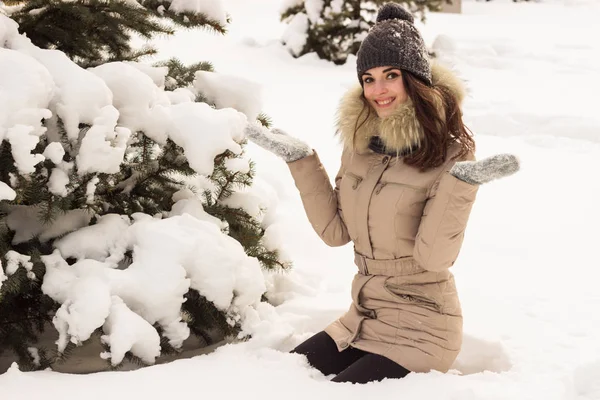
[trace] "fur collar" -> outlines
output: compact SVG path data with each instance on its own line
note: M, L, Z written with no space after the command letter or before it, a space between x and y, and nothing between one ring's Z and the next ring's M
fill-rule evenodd
M411 99L399 106L393 115L383 119L379 118L373 109L366 110L361 114L364 104L362 98L362 87L358 85L346 93L341 100L336 118L337 130L345 149L363 153L367 151L372 136L379 135L387 151L399 153L408 148L418 146L423 136L423 130L415 115L415 110ZM456 95L460 105L465 97L465 90L462 81L450 70L437 63L432 63L432 77L433 85L446 87ZM358 130L355 137L354 133L358 118L362 121L369 114L367 119ZM438 108L442 109L441 98Z

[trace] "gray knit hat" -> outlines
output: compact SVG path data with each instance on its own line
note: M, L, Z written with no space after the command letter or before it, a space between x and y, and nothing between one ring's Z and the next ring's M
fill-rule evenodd
M411 13L397 3L387 3L380 8L377 16L376 23L370 30L368 34L361 44L357 54L357 71L359 80L362 84L362 74L371 68L385 66L393 66L412 73L430 86L432 82L430 61L423 38L413 24L414 19Z

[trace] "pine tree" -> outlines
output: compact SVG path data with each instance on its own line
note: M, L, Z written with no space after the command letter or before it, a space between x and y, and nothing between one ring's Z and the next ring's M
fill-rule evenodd
M62 236L43 239L43 227L49 227L60 218L73 212L85 212L90 224L94 224L98 217L112 213L130 216L135 213L164 216L173 206L173 194L185 188L198 191L186 183L197 174L183 155L183 149L169 139L162 146L142 132L133 132L126 154L118 172L78 174L76 158L81 140L91 126L80 124L79 141L69 139L62 120L44 121L47 130L32 153L42 153L57 137L64 150L63 161L75 165L68 173L67 195L56 195L48 187L55 164L49 159L37 164L33 173L23 174L17 169L10 142L2 141L0 145L0 181L11 184L17 198L0 202L0 354L9 349L18 356L21 369L39 369L67 359L72 343L61 354L54 349L34 349L37 339L60 306L40 289L47 269L41 257L53 252L53 242ZM227 160L244 156L227 151L215 157L213 174L207 177L216 188L197 193L203 200L204 211L227 223L227 233L242 244L247 254L258 259L265 270L285 270L291 265L280 260L277 251L267 249L261 240L265 230L257 220L242 209L228 207L225 200L235 192L251 185L254 178L254 166L251 162L249 172L227 170ZM61 38L77 36L78 24L46 27L44 47L66 50L73 60L84 65L99 65L110 59L127 60L135 58L128 43L129 38L118 33L133 28L121 19L113 19L110 24L113 29L100 34L78 48L71 43L63 43ZM232 320L197 291L191 289L186 295L181 312L191 331L202 343L209 345L239 332L239 323ZM206 97L192 86L197 71L213 71L212 65L206 61L186 66L175 58L154 65L168 68L164 90L187 88L196 94L196 102L206 102ZM118 3L118 7L129 7L132 2L90 0L71 2L45 1L44 15L52 15L53 6L61 17L87 9ZM17 238L13 225L16 211L22 211L32 224L40 227L31 238ZM171 17L183 24L194 24L217 29L204 18L178 14ZM33 0L18 12L23 16L39 6L41 2ZM160 1L139 1L139 3L156 10ZM163 355L173 350L163 337L161 344ZM126 256L118 268L126 268L133 260ZM262 113L257 119L268 126L271 120ZM89 197L90 187L94 188L93 197ZM35 32L42 32L41 25ZM90 50L95 46L102 50Z
M62 51L78 64L84 67L96 66L111 61L136 61L143 57L156 54L156 49L150 46L137 49L132 48L131 41L134 34L149 40L158 35L173 35L176 28L202 28L223 34L227 32L223 22L209 17L205 14L188 11L173 11L168 8L170 1L156 0L78 0L74 1L56 0L3 0L7 6L11 6L9 16L19 24L21 33L25 33L35 45L41 48L50 48Z
M284 33L283 43L296 58L314 51L321 59L329 60L337 64L344 64L350 54L356 54L363 38L374 23L379 7L391 0L290 0L288 5L282 13L281 19L289 24L288 30ZM426 11L439 11L444 3L451 3L451 0L396 0L424 21L426 16Z

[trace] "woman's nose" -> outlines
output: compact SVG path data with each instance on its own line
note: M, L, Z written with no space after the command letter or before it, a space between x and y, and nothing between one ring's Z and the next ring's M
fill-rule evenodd
M381 81L377 82L376 81L375 91L377 95L384 94L388 91L387 86L384 82L379 82Z

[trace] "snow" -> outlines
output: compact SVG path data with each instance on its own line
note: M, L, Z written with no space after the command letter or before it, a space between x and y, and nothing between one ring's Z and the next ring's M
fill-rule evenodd
M262 241L263 244L267 250L274 251L276 250L278 252L279 258L282 262L289 265L293 264L293 260L289 254L287 254L286 246L285 241L285 228L279 222L275 222L270 224L266 226Z
M288 9L293 7L302 5L304 2L304 0L281 0L280 3L280 7L279 9L282 13Z
M39 123L43 119L51 117L52 113L48 110L47 105L53 93L53 81L49 73L38 63L28 57L13 50L0 48L0 141L6 139L11 143L11 150L17 167L21 173L29 173L34 171L34 166L45 159L41 154L32 155L31 151L39 141L39 136L47 130Z
M150 259L163 258L162 254L170 254L177 255L190 280L190 287L199 291L219 309L226 310L232 305L241 309L255 303L265 289L259 264L255 258L247 257L241 245L235 240L221 232L215 224L204 222L185 215L181 217L174 217L166 219L157 223L155 235L137 233L138 246L144 246L153 252ZM219 265L219 273L214 272L214 265ZM146 226L145 230L152 229Z
M256 309L266 289L260 265L256 258L248 257L240 243L224 233L217 224L196 218L188 214L174 215L162 221L143 214L134 214L132 225L124 216L109 214L100 218L96 224L75 231L58 240L54 254L42 257L47 271L42 288L43 292L62 304L53 321L59 333L59 351L63 351L68 341L78 344L88 339L94 330L102 326L109 329L103 341L110 345L112 362L116 365L122 360L125 352L131 350L133 354L152 363L159 354L154 345L159 343L158 335L152 326L155 322L161 325L171 345L178 349L191 332L181 319L180 310L185 295L190 288L198 291L234 321L239 321L246 328L241 334L249 334L261 320ZM133 250L133 263L125 269L115 269L127 250ZM79 259L71 267L63 260L68 257Z
M164 89L165 85L166 76L168 72L168 67L157 67L139 62L128 61L124 63L137 69L149 76L157 87ZM115 63L116 65L121 64L119 63Z
M243 137L243 130L247 121L245 115L231 108L215 110L205 103L185 103L171 106L171 115L172 121L169 136L177 145L184 148L184 153L192 168L200 174L208 176L214 171L214 157L228 149L235 154L241 154L241 148L239 144Z
M228 108L233 108L245 114L250 121L256 119L262 108L261 93L261 86L254 82L234 76L206 71L199 71L195 73L194 86L196 90L205 96L209 102L215 104L217 109Z
M37 348L33 347L29 347L27 350L33 360L33 364L37 366L41 366L40 361L39 351Z
M2 260L0 260L0 290L2 287L3 282L7 280L8 278L5 273L4 270L4 268Z
M79 124L87 124L92 125L99 114L103 114L105 107L109 107L112 102L112 95L105 83L90 72L81 68L69 60L64 53L54 50L42 50L32 45L28 40L21 36L14 40L8 45L13 49L29 55L45 67L52 77L55 83L54 94L49 106L50 110L63 120L66 132L70 139L75 140L79 134Z
M18 24L14 21L3 14L5 13L0 12L0 43L4 47L6 41L13 38L18 35ZM2 9L7 6L2 5Z
M57 165L61 163L65 154L64 149L61 144L57 142L53 142L48 145L44 151L43 156L48 159L50 159L53 163Z
M23 266L28 272L32 272L33 263L30 262L31 257L29 256L20 254L13 250L9 250L6 254L6 263L7 261L6 270L6 275L9 276L15 273L19 266Z
M137 314L130 310L122 300L117 296L113 296L110 308L110 313L103 326L103 330L107 334L102 336L102 342L110 346L110 353L102 353L102 358L111 358L112 365L117 365L121 362L128 351L142 359L147 364L153 364L157 356L160 355L160 338L156 330Z
M110 289L107 283L101 277L93 276L79 278L75 284L70 285L66 299L58 310L53 318L53 323L59 334L59 338L57 342L59 352L64 352L69 340L75 344L79 345L90 338L95 329L103 325L109 315L111 306Z
M291 18L287 27L281 38L285 45L293 55L298 56L302 51L308 39L308 33L307 33L310 23L308 16L303 13L298 13Z
M172 104L177 104L185 102L193 102L196 96L193 92L188 89L184 88L178 88L172 91L165 92L171 103Z
M97 224L84 227L73 232L58 240L53 245L59 250L63 257L68 258L84 259L88 258L103 261L110 255L111 248L113 248L124 230L128 228L130 222L127 217L116 214L108 214L98 218Z
M72 170L73 164L71 163L64 163L65 169L57 168L53 169L48 182L49 190L52 194L63 197L67 196L69 192L66 186L68 185L70 181L68 173L71 168Z
M141 131L160 145L170 138L185 149L185 153L198 173L208 175L212 173L213 157L227 149L239 154L246 116L230 108L216 111L205 105L190 103L194 96L189 88L167 94L163 89L167 68L156 68L134 63L110 63L86 70L75 65L61 52L36 48L26 37L17 34L11 21L2 16L2 37L7 48L0 49L0 111L0 139L10 140L16 165L22 175L34 172L36 165L45 159L45 155L32 153L46 129L40 122L55 116L61 118L68 136L73 141L82 139L76 155L77 172L81 175L92 173L115 173L119 171L131 135ZM261 108L259 85L233 76L214 75L208 76L199 75L194 89L206 92L220 108L235 107L255 119ZM51 185L52 193L65 196L66 168L54 169ZM60 153L53 143L53 148L46 153L56 164ZM178 2L171 5L178 7L193 4ZM80 130L80 124L86 124L90 127ZM199 127L205 135L197 135ZM197 1L195 5L207 4ZM8 93L16 93L8 98Z
M96 187L99 182L99 178L97 177L93 177L88 183L86 187L86 201L88 204L92 204L94 200L94 194L96 190Z
M223 204L235 208L241 208L254 218L261 223L264 228L268 227L277 217L271 216L277 209L279 201L278 195L269 184L259 177L254 179L253 186L237 190L229 197L223 201Z
M14 200L16 197L16 193L10 186L5 183L0 181L0 200Z
M200 13L205 14L208 18L216 21L223 25L227 23L227 17L222 0L169 0L166 2L170 2L169 10L178 13L185 12Z
M344 0L332 0L330 5L332 12L337 14L341 13L344 4Z
M26 56L14 50L0 48L0 140L4 139L8 130L19 125L31 125L36 133L44 133L39 120L51 116L50 112L46 107L51 98L53 89L53 81L51 75L38 63ZM8 95L14 93L14 97Z
M31 173L35 172L35 166L40 162L44 161L45 157L40 154L31 154L31 152L37 145L40 139L37 136L33 127L24 125L16 125L7 131L6 138L11 145L11 151L16 165L20 173L23 174Z
M231 293L218 294L220 284L231 290L251 285L237 313L244 316L245 332L255 332L251 340L219 347L214 353L130 372L102 373L76 376L49 372L21 373L16 365L0 377L0 394L9 399L44 398L53 399L105 399L109 387L111 399L183 397L198 392L188 384L201 379L202 393L226 398L297 399L356 399L389 397L391 392L401 398L491 400L596 400L600 398L600 344L597 333L600 328L596 228L600 219L600 184L594 173L600 169L600 123L595 92L600 85L599 5L595 2L550 0L529 2L463 0L463 14L430 14L423 30L428 45L437 40L436 51L465 79L469 92L464 104L465 121L476 134L479 158L502 152L514 152L522 160L522 170L513 177L481 187L460 256L453 268L464 313L464 344L451 373L412 374L403 379L365 385L333 384L307 364L305 358L286 352L320 330L346 310L350 302L350 284L354 270L351 245L329 249L315 235L302 210L302 205L285 163L254 145L248 145L246 156L256 162L257 176L271 187L278 201L276 214L270 215L265 244L285 247L285 257L294 263L290 273L267 275L267 295L275 305L242 306L253 300L256 276L239 282L230 278L235 272L234 259L227 260L227 276L212 285L214 298L225 303ZM285 27L277 20L281 0L227 0L232 19L229 34L221 38L205 32L179 31L175 38L158 41L162 59L177 55L184 63L198 62L198 47L202 46L201 58L213 62L217 71L259 83L263 88L261 109L273 119L274 124L315 147L332 179L339 166L340 146L333 134L335 109L343 92L357 83L353 57L347 65L335 66L310 55L294 60L277 41ZM219 239L220 225L189 218L177 209L180 226L148 238L143 252L165 240L166 254L176 254L184 245L177 244L177 238L194 247L190 232L211 237L206 246L230 246ZM129 347L153 359L151 334L139 346L114 332L113 362ZM132 313L121 307L124 314L141 316L134 304L161 295L157 288L140 299L126 299L127 285L117 295ZM214 141L231 148L242 133L226 123ZM202 210L189 194L181 196L179 207ZM26 238L43 227L24 225L16 236ZM201 132L201 126L183 117L180 122L192 132ZM0 22L0 43L10 36L10 25ZM96 265L104 274L125 272ZM182 260L192 271L204 267ZM126 246L117 240L115 255ZM151 225L174 219L144 221ZM68 288L57 288L56 293L67 294ZM191 107L190 113L209 112ZM24 214L37 212L25 207ZM158 317L145 315L146 322ZM132 329L145 329L132 323Z
M196 195L189 191L186 191L185 198L183 194L178 195L179 199L180 200L174 199L175 203L173 206L169 216L174 216L188 214L200 220L212 223L221 230L226 230L228 224L225 222L205 212L202 202Z
M324 6L324 0L304 0L304 4L308 18L312 24L316 24L319 19Z
M93 126L86 131L81 143L76 159L77 160L78 172L81 176L88 173L118 173L127 147L127 143L131 135L131 130L124 127L117 127L119 115L118 111L112 106L108 106L102 109L101 114L93 122Z
M52 172L48 184L50 192L55 195L64 197L68 195L69 192L67 186L70 181L69 174L74 167L74 163L68 162L64 162L63 159L65 151L60 142L52 142L44 149L43 157L51 160L57 167L52 169Z
M91 219L91 215L84 210L72 210L64 214L59 215L53 224L45 225L39 221L38 216L41 212L39 207L35 206L26 206L18 205L16 206L9 206L10 214L7 218L6 221L10 229L16 231L12 243L14 245L25 242L36 236L43 242L47 241L54 238L87 225Z
M250 167L249 160L241 158L231 158L225 161L225 168L230 171L236 173L238 172L244 174L248 173L250 171Z
M142 131L150 138L160 144L165 144L167 137L167 129L169 121L168 110L170 103L163 90L159 88L149 75L137 68L127 63L113 62L89 69L104 81L113 94L113 105L118 111L119 125L127 128L132 132ZM166 74L167 69L161 69L162 74Z

